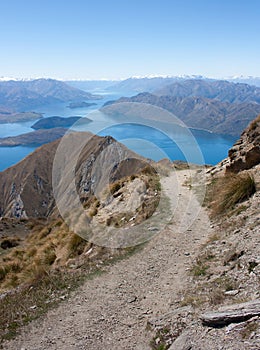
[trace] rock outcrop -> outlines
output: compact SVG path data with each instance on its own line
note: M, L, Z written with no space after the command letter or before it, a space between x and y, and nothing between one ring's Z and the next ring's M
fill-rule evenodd
M234 172L236 173L243 170L247 170L252 168L260 163L260 114L253 122L252 121L243 133L242 133L240 138L230 150L228 154L229 158L229 163L226 167L226 172Z

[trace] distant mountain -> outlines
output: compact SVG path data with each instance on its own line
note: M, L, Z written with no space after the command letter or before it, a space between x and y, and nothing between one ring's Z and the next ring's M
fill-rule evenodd
M42 114L33 112L22 112L18 113L14 112L8 112L3 110L1 111L0 109L0 124L17 123L40 119L43 118Z
M230 77L225 79L231 82L238 83L242 83L252 85L259 87L260 87L260 77L246 76L241 76L237 77Z
M59 127L66 128L70 128L72 125L80 120L82 124L86 124L91 122L92 120L86 117L80 117L76 116L63 118L64 117L54 116L52 117L44 118L38 121L30 127L35 130L44 129L50 129Z
M5 147L28 146L40 146L47 143L54 141L60 138L67 132L67 128L56 127L58 128L54 128L46 130L42 129L23 134L16 136L7 137L3 138L0 138L0 147Z
M260 112L260 104L252 103L251 102L237 103L222 102L216 99L211 99L203 97L197 97L191 96L187 97L171 96L159 96L148 93L142 93L130 98L121 98L116 101L111 101L104 105L107 106L122 102L136 102L154 105L165 109L169 111L186 123L188 127L206 129L215 133L238 136L251 120L255 118ZM106 114L106 106L102 109ZM116 112L116 104L114 109Z
M76 88L86 91L92 90L97 90L97 94L98 92L98 90L106 89L107 88L119 82L120 81L110 80L69 80L71 81L66 81L67 84Z
M78 89L70 86L63 82L51 79L36 79L38 80L24 81L6 81L0 82L0 108L6 107L14 110L15 111L29 111L36 107L38 107L47 104L51 104L59 102L75 102L93 99L100 99L101 97Z
M109 87L108 89L116 90L121 91L125 91L148 92L152 92L158 89L160 89L172 83L185 80L188 78L194 78L199 79L203 77L199 76L189 76L191 77L185 76L169 76L164 77L158 76L154 76L152 77L132 77L114 84Z
M154 92L160 96L166 95L168 96L183 97L190 97L192 96L209 98L213 99L217 99L223 102L237 103L248 102L253 102L260 103L260 88L246 84L236 83L232 83L227 81L221 80L212 81L208 80L196 79L189 80L179 81L166 86Z

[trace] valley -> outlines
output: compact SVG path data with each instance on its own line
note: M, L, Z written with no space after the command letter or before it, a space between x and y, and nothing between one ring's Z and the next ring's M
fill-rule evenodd
M133 97L120 99L114 103L109 103L98 112L99 121L105 122L103 111L119 125L116 139L110 136L111 126L109 122L100 137L82 129L72 131L60 139L69 129L54 127L58 125L67 126L82 119L49 117L40 119L32 133L1 139L2 146L30 145L32 141L39 144L47 142L17 164L0 173L0 279L1 333L3 349L102 349L151 349L220 348L256 349L259 339L259 204L259 159L259 116L252 121L243 110L257 110L259 104L251 102L232 103L200 97L170 97L142 93ZM146 105L166 106L166 100L177 108L187 99L195 103L186 114L196 121L195 110L205 111L205 103L234 112L234 122L240 111L244 123L246 119L250 123L230 150L228 156L213 166L164 159L152 160L139 155L117 141L123 135L129 137L131 123L125 124L127 132L120 128L122 120L130 115L133 124L141 115L145 121L148 115L157 126L156 114L153 109L142 109ZM244 307L254 311L233 324L231 310L240 315ZM215 319L221 310L231 316L221 327ZM123 110L120 103L141 103L142 108ZM172 120L166 108L160 116L160 122ZM88 114L87 127L95 126L95 118ZM211 119L204 117L219 126L218 112ZM231 123L235 136L235 129L230 112L225 121ZM154 142L162 136L153 133ZM131 132L138 137L139 128ZM148 136L145 127L142 134Z
M1 50L0 61L0 350L260 350L260 68L259 61L260 1L227 0L209 1L201 0L130 1L64 1L2 0L0 7Z

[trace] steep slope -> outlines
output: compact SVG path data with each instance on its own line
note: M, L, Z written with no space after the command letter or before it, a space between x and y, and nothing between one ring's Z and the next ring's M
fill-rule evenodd
M255 118L260 112L260 104L252 103L251 102L237 103L222 102L218 100L202 97L196 97L192 96L188 97L164 96L158 96L148 93L141 93L137 95L129 98L120 98L120 100L108 102L105 107L114 103L129 102L148 103L165 109L171 112L183 121L190 127L207 129L208 130L217 133L238 136L251 120ZM102 109L106 112L105 108Z
M0 173L0 216L23 218L26 217L47 217L51 215L55 208L55 202L53 196L52 182L53 162L60 140L58 140L41 147L14 166ZM109 181L113 182L124 176L131 175L137 172L146 166L146 163L135 161L131 162L130 157L141 159L142 158L129 150L124 146L118 143L111 137L100 137L87 133L83 133L72 132L66 136L69 141L69 146L73 148L79 138L86 139L86 143L81 152L77 155L77 149L67 150L65 155L61 155L67 158L65 171L72 168L74 159L78 159L74 180L77 185L77 190L83 202L89 200L93 194L95 181L102 177L105 168L112 164L114 167L111 172ZM115 162L118 156L118 152L123 156L129 160L128 165L123 166ZM96 170L94 175L91 173L97 159L102 159L102 166ZM56 129L50 130L38 130L33 133L54 132L55 134ZM67 129L56 128L62 132ZM107 153L103 152L108 147ZM70 186L69 182L66 186Z
M174 201L179 197L179 202L171 223L148 243L141 252L136 254L125 261L120 261L114 266L104 268L105 273L87 282L57 309L50 311L45 317L28 325L15 340L4 343L5 348L11 350L24 347L31 349L76 349L93 350L98 348L131 350L168 349L172 350L189 349L224 349L257 350L259 342L260 317L255 310L255 317L243 317L235 323L228 323L221 326L210 326L203 324L202 319L208 311L225 310L237 310L252 301L256 303L259 297L259 222L257 220L259 205L259 192L246 202L247 210L211 223L203 207L190 229L182 231L182 224L184 216L189 223L193 214L199 206L195 196L191 194L189 187L185 185L190 176L198 176L200 172L179 171L177 177L173 173L162 181L163 187ZM185 205L191 200L191 211L185 212ZM182 184L176 193L177 184Z
M188 272L187 270L198 249L199 245L205 242L208 235L212 232L208 218L204 211L201 211L191 230L183 232L181 223L191 220L190 212L185 211L187 202L191 201L191 208L197 211L199 205L194 195L192 196L187 186L182 186L190 175L189 171L180 171L177 175L173 173L164 179L162 185L174 202L179 198L179 204L172 221L164 230L156 235L153 240L148 243L141 252L136 254L125 261L120 261L114 266L105 268L106 273L86 282L79 291L74 294L72 298L54 312L50 311L45 318L31 324L16 340L3 344L8 349L15 349L23 347L42 350L46 348L67 350L72 349L83 349L88 350L105 348L110 350L121 349L129 349L148 350L153 337L153 333L149 322L157 319L163 314L168 314L167 320L177 315L185 313L185 309L177 311L174 315L174 309L179 307L182 290L187 287Z
M54 202L52 194L51 180L52 168L52 164L55 154L55 152L59 142L55 141L56 142L42 146L23 160L14 166L0 173L0 216L8 216L20 218L30 216L38 216L36 217L46 216L54 209Z
M229 163L226 167L226 171L233 172L238 172L243 170L250 169L260 163L260 115L254 120L250 124L242 134L240 138L230 150L228 156L229 154Z
M142 251L132 256L127 261L119 261L113 266L103 268L104 273L89 280L57 309L49 311L45 317L35 321L28 325L16 339L4 342L4 348L9 350L25 348L42 350L49 349L74 349L90 350L106 348L110 350L187 349L224 349L255 350L259 348L260 326L259 292L260 284L259 276L260 270L259 211L260 199L259 186L254 194L242 202L238 202L220 217L210 220L206 209L200 206L196 195L200 191L201 169L171 172L160 182L172 205L177 202L177 206L169 205L168 209L172 217L171 221L143 247ZM244 143L239 152L242 157L248 152L256 135L251 130L258 130L259 118L243 133ZM206 324L203 320L206 315L233 315L240 312L240 318L226 320L222 325L218 323ZM240 169L240 173L249 173L255 177L259 172L259 162L246 170ZM223 190L225 185L226 159L219 166ZM215 169L208 171L208 181L215 183ZM256 305L251 315L246 314L246 305ZM192 191L190 184L191 176L198 180ZM221 188L214 192L212 206L220 192ZM190 206L187 211L187 202Z

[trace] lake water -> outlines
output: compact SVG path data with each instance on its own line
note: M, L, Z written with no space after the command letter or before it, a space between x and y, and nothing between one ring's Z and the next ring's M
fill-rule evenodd
M191 134L179 127L171 127L167 134L159 130L159 129L136 124L130 124L126 123L126 124L109 127L98 133L101 136L110 135L131 149L147 158L157 161L163 158L168 158L172 160L179 160L188 161L197 164L208 164L215 165L226 157L229 149L234 143L236 139L233 137L229 137L215 134L199 130L190 130Z
M155 128L151 128L135 123L131 124L127 123L123 124L119 124L111 117L95 111L103 105L106 101L116 99L120 97L123 93L117 92L94 91L103 95L103 100L92 101L98 105L87 108L71 109L67 108L67 103L63 103L56 105L48 105L34 110L43 113L46 118L55 115L66 117L71 116L88 116L94 121L87 125L87 130L98 134L102 136L110 135L137 153L157 161L157 160L167 157L172 160L186 160L188 155L189 161L214 165L226 157L229 149L235 142L237 138L224 136L198 130L191 130L191 131L202 154L203 158L198 158L194 145L187 136L187 133L183 132L179 128L177 131L173 130L170 138L164 133ZM1 171L13 165L21 160L35 149L35 147L0 147L0 171ZM13 136L33 131L31 127L34 122L30 122L11 124L4 124L0 125L0 137ZM124 93L124 96L130 96L135 94L134 92Z

